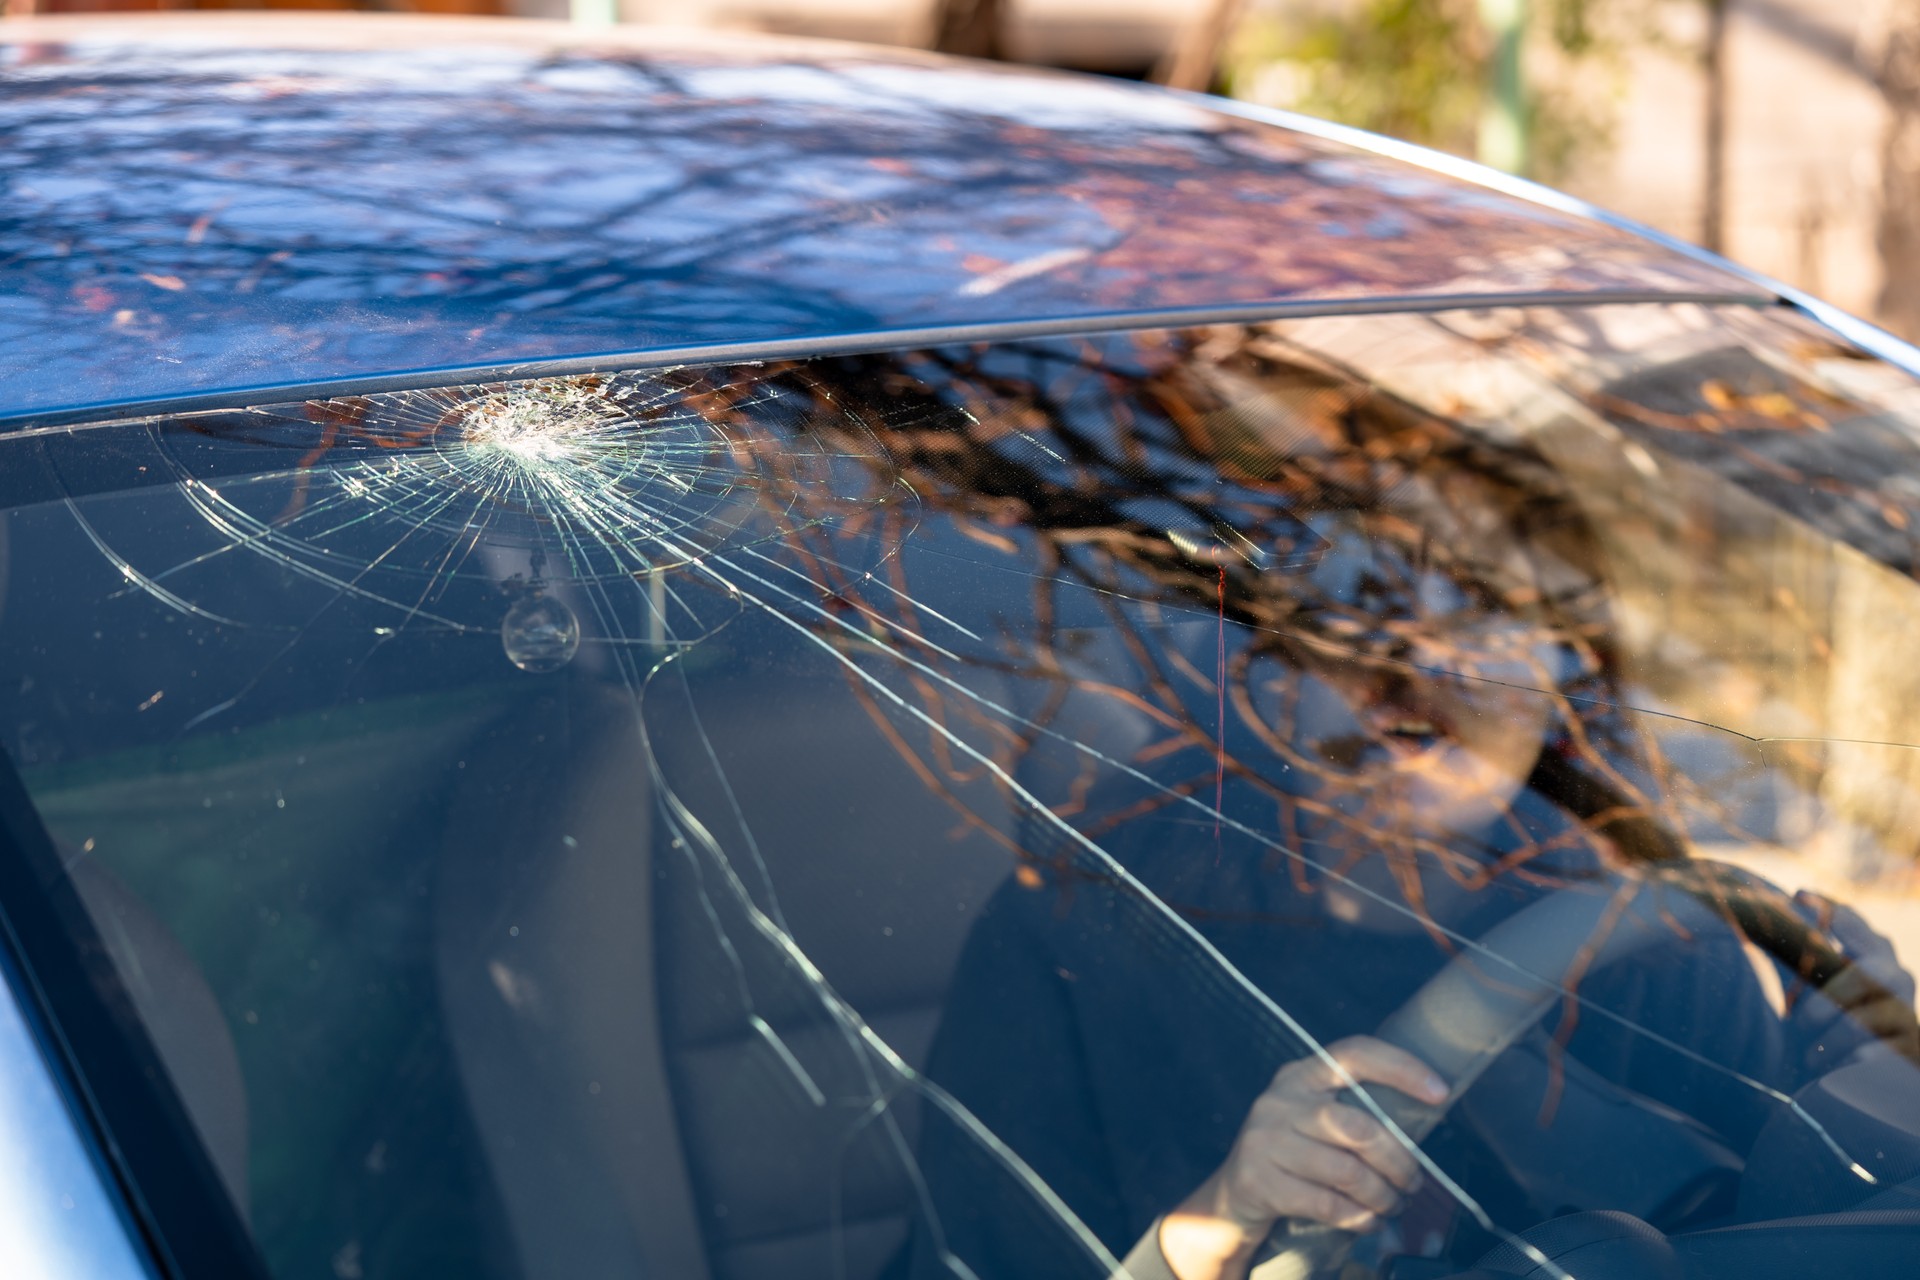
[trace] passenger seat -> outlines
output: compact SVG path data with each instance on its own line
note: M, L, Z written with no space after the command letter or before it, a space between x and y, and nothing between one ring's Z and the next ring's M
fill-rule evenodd
M814 682L722 670L689 685L658 678L645 699L647 729L670 788L657 791L625 692L586 686L502 718L468 754L467 783L454 801L435 891L440 994L463 1080L529 1280L878 1280L901 1254L911 1226L919 1102L856 1032L862 1022L913 1067L923 1062L959 949L978 910L1012 868L1008 849L930 790L836 677ZM976 782L957 791L992 826L998 795ZM784 949L782 921L804 960Z
M1008 847L972 825L925 783L838 678L814 684L782 680L772 700L751 681L712 680L696 688L697 724L685 696L655 698L647 722L663 757L674 790L725 849L724 862L691 833L659 832L655 838L655 926L662 1036L711 1267L716 1280L877 1280L901 1254L912 1223L920 1102L883 1058L849 1033L861 1021L914 1069L924 1063L958 953L978 910L1012 869ZM974 813L1004 832L1010 823L997 792L977 782L954 789ZM828 997L768 932L781 922L845 1008L837 1018ZM717 773L698 744L702 730L720 766ZM763 914L757 922L741 901L744 892Z

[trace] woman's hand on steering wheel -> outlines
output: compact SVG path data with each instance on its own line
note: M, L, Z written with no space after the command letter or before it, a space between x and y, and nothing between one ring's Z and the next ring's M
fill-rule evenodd
M1411 1151L1369 1112L1338 1100L1347 1083L1329 1063L1316 1055L1284 1065L1254 1103L1224 1163L1160 1223L1161 1253L1180 1280L1214 1280L1245 1275L1258 1248L1280 1218L1305 1219L1363 1233L1399 1209L1404 1196L1417 1189L1423 1176ZM1381 1040L1359 1035L1330 1045L1328 1052L1357 1082L1383 1084L1433 1106L1446 1100L1448 1087L1423 1061Z
M1848 963L1820 987L1821 994L1871 1034L1914 1062L1920 1062L1920 1024L1915 1021L1915 978L1901 965L1891 941L1874 930L1855 909L1802 888L1793 899L1818 928L1831 934L1844 950Z

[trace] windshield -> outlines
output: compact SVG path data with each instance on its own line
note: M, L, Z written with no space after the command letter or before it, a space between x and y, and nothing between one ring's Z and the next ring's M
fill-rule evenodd
M60 928L158 1060L204 1154L205 1178L272 1277L1009 1276L1204 1274L1201 1243L1232 1237L1231 1272L1278 1252L1358 1275L1452 1275L1497 1250L1569 1275L1535 1228L1552 1219L1630 1223L1646 1249L1704 1230L1907 1204L1920 1157L1910 965L1920 948L1915 878L1920 401L1914 381L1781 310L1627 305L1312 319L339 398L7 436L0 644L7 751L51 843L41 879L85 906Z

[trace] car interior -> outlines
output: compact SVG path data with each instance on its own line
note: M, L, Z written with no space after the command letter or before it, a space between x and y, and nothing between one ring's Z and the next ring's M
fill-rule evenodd
M516 699L453 737L438 840L424 886L434 992L451 1065L439 1083L457 1089L512 1245L511 1275L881 1280L902 1270L918 1192L913 1159L923 1100L846 1031L763 926L777 919L838 999L912 1068L923 1060L957 953L978 907L1013 868L993 829L928 819L929 790L857 703L814 681L758 682L751 671L725 663L649 689L644 745L626 689L577 679ZM1892 1275L1920 1222L1909 1183L1866 1197L1832 1177L1824 1215L1808 1218L1801 1189L1767 1205L1764 1180L1745 1196L1745 1224L1669 1237L1624 1212L1574 1212L1524 1235L1570 1275L1789 1276L1845 1258L1851 1275ZM247 1030L161 919L104 863L79 872L79 882L228 1188L248 1210L248 1090L233 1043ZM1834 1079L1804 1101L1849 1142L1905 1143L1920 1174L1920 1126L1875 1104L1873 1081ZM1509 1243L1464 1273L1440 1259L1398 1258L1382 1274L1397 1277L1553 1275L1539 1260ZM1821 1176L1804 1127L1773 1127L1749 1162ZM965 798L974 814L994 813L990 792ZM719 844L754 855L731 861L710 855ZM849 809L848 773L868 784Z

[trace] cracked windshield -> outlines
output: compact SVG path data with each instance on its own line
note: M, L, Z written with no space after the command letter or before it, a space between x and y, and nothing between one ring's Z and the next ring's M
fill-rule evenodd
M1522 1232L1559 1215L1606 1210L1664 1231L1913 1204L1920 775L1920 387L1782 310L1620 305L1315 319L367 395L17 434L7 439L1 639L8 752L86 909L76 942L107 958L207 1152L209 1166L273 1277L935 1277L1446 1276L1498 1251L1565 1276Z

